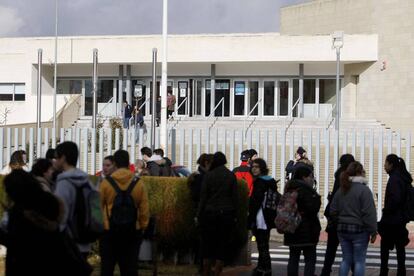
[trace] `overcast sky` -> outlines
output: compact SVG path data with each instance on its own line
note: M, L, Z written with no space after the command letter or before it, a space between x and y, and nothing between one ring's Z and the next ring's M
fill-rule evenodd
M279 8L285 6L305 2L310 0L169 0L169 33L181 34L190 33L218 33L241 32L277 32L279 28ZM122 34L161 34L162 20L162 0L59 0L59 35L89 35ZM0 37L9 36L49 36L54 35L55 0L0 0Z

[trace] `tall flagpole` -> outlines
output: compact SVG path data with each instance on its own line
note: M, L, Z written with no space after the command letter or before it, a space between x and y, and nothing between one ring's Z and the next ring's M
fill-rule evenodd
M54 69L54 85L53 104L53 131L56 135L57 124L56 126L56 108L57 88L57 56L58 36L58 0L56 0L55 3L55 50Z
M168 138L167 133L167 58L168 46L167 42L168 24L168 0L163 0L163 20L162 39L163 43L162 52L162 65L161 88L161 113L160 136L160 145L162 149L167 149Z

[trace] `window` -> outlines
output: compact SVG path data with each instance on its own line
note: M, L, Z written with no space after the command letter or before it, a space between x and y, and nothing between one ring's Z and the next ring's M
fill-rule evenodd
M82 94L82 80L57 80L57 94Z
M25 101L25 84L21 83L0 83L0 101Z
M332 105L336 103L336 80L334 79L320 79L319 82L319 92L320 94L319 99L319 103L322 104L332 104Z

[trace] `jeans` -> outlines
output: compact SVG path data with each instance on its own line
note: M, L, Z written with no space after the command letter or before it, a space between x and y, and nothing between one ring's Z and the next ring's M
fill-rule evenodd
M118 264L121 276L138 276L138 264L139 250L142 240L142 233L139 231L134 232L120 236L109 231L105 231L101 239L100 244L101 266L101 276L113 276L115 265Z
M141 128L139 124L138 123L135 127L135 143L138 143L139 141L139 136L140 130Z
M289 251L288 272L288 276L296 276L298 275L299 265L300 256L302 251L303 251L305 262L304 276L314 276L315 274L316 256L316 245L314 246L304 246L300 247L292 246L289 247Z
M125 128L129 128L129 122L130 118L123 118L123 127Z
M338 232L339 239L341 244L343 259L340 268L339 276L347 276L351 268L352 264L354 264L354 276L361 276L365 275L365 271L366 257L369 239L370 236L368 232L352 233Z
M269 251L270 230L255 229L253 232L256 238L256 242L258 250L259 255L257 268L262 270L267 271L271 270L271 259Z

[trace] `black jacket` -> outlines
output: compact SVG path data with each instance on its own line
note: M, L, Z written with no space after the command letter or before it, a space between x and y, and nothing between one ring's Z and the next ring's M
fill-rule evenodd
M407 219L404 211L404 207L406 199L406 193L408 185L411 181L403 177L399 172L394 170L389 175L389 179L387 183L385 194L384 206L382 214L381 222L384 224L403 224L407 223Z
M206 173L205 169L199 166L198 168L198 172L194 173L190 176L188 180L189 182L189 186L193 203L197 211L197 209L200 201L202 186L203 181L206 174Z
M254 229L256 226L256 217L258 212L262 206L264 200L265 194L269 189L277 191L277 185L276 181L272 178L265 179L261 177L259 177L254 180L252 194L249 201L249 208L248 225L249 229ZM266 225L268 229L275 228L274 218L265 212L263 214Z
M292 180L287 184L286 191L297 190L298 194L297 202L298 206L298 210L301 214L302 220L294 234L284 234L284 244L288 246L309 246L318 244L321 227L320 222L318 216L321 204L321 200L320 196L313 188L303 181L299 180Z
M223 165L208 172L205 176L203 181L200 202L198 212L198 217L202 217L206 212L212 213L229 212L233 212L237 210L238 202L238 186L236 178L234 174Z
M147 164L147 168L151 176L161 176L162 174L160 165L155 161L148 161Z
M305 158L297 161L296 162L292 160L289 161L285 169L287 175L286 175L288 178L290 173L293 176L296 170L301 167L305 167L309 168L312 172L314 171L314 167L313 162L306 158Z
M328 219L330 219L330 207L335 194L338 190L340 187L340 177L341 173L345 171L347 169L345 168L340 167L335 173L334 176L334 183L332 192L328 195L328 203L326 207L324 212L324 216Z

